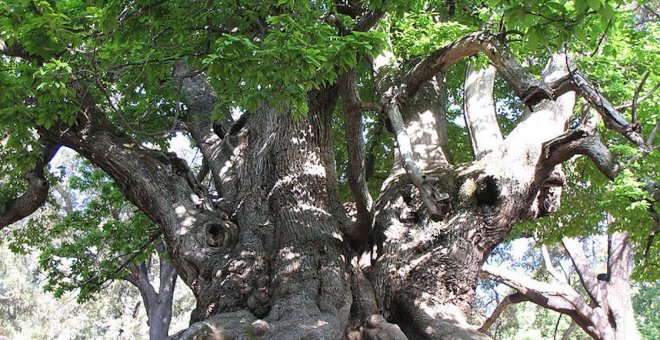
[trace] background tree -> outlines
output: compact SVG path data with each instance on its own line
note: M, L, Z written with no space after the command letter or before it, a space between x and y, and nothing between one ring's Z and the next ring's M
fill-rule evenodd
M127 203L113 181L92 165L77 158L69 151L56 162L58 175L68 188L64 189L63 185L57 185L51 209L41 212L40 216L26 224L12 229L8 237L10 249L19 255L35 252L40 256L39 264L47 279L44 289L52 292L57 299L70 292L77 294L79 303L95 299L113 280L126 280L139 290L148 319L150 338L159 339L167 337L172 315L172 307L177 276L176 271L169 260L159 232L144 215L135 212L135 207ZM153 275L158 282L154 286Z
M577 155L586 155L612 183L592 183L608 188L610 209L635 241L651 239L654 231L633 229L653 222L654 189L658 161L654 150L658 110L651 94L657 81L657 23L643 19L654 14L652 3L616 4L601 0L566 2L492 0L476 5L470 2L249 1L238 4L221 2L127 1L88 3L73 0L54 3L43 1L2 2L2 84L9 89L1 94L2 171L8 175L1 192L0 227L25 218L45 202L48 191L45 167L61 145L73 149L113 178L122 194L159 228L180 278L191 287L198 302L191 321L206 321L191 326L180 338L212 332L280 338L404 337L441 338L487 338L467 323L481 265L517 222L555 213L566 177L560 165ZM188 163L166 150L169 138L178 131L186 133L203 156L206 170L193 174ZM373 154L362 137L379 136L380 123L393 133L393 155ZM354 219L346 215L340 198L341 180L345 178L356 206ZM615 59L620 87L605 89L588 79L608 79ZM333 139L345 139L346 165L337 167ZM644 212L644 223L624 224L627 207ZM633 100L626 117L613 103ZM333 135L336 120L343 120L344 135ZM657 248L648 240L647 258L657 257ZM456 116L463 114L466 130L456 126ZM375 169L386 170L385 181L372 174ZM649 261L645 274L654 277L655 266ZM577 102L588 110L574 115ZM369 189L381 186L374 200ZM392 164L390 170L369 164ZM342 115L335 114L340 98ZM502 82L495 87L495 73Z
M39 257L36 252L24 255L11 252L5 239L0 246L0 254L2 258L0 265L0 294L5 298L0 303L0 336L5 336L11 339L87 339L91 337L96 339L147 338L149 333L148 319L139 292L126 281L118 280L109 283L104 287L103 292L84 302L77 302L77 291L64 292L60 298L55 298L51 292L44 292L43 288L47 281L47 274L39 267ZM182 286L176 291L171 330L177 331L188 326L189 312L195 306L191 294L185 292L186 288Z

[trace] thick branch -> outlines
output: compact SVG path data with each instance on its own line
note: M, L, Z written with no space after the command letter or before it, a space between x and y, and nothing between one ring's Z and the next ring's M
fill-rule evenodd
M144 262L138 264L132 263L129 268L130 270L128 275L125 279L135 286L139 291L143 300L148 316L150 312L148 307L153 305L153 301L157 301L158 297L158 294L153 286L149 280L148 268Z
M524 98L540 86L540 82L524 69L501 41L494 35L488 32L474 32L436 51L413 67L406 75L404 80L406 95L411 96L424 81L428 80L436 74L445 70L450 66L463 58L481 53L489 57L501 76L507 81L518 96Z
M611 180L617 175L619 169L614 156L602 142L596 128L596 124L598 119L594 117L588 120L584 125L569 131L545 143L543 147L545 159L552 165L559 164L579 154L588 156L602 173Z
M23 176L28 184L27 190L21 195L4 203L0 208L0 229L1 229L32 214L45 203L48 195L49 185L45 175L45 168L55 154L59 149L59 144L48 142L42 139L41 141L44 145L44 149L40 157L36 161L34 169Z
M603 118L607 127L616 131L638 146L643 153L649 151L640 133L633 128L621 115L595 88L579 70L573 70L568 76L555 79L540 81L527 71L515 58L510 52L505 44L496 36L488 32L474 32L438 50L411 68L400 85L395 85L402 90L400 96L404 100L414 94L422 83L463 58L481 53L485 54L513 90L527 105L532 106L544 99L555 99L566 92L575 90L596 109Z
M395 133L398 147L403 163L405 169L412 182L419 191L422 199L429 211L432 219L436 219L442 217L436 205L437 199L431 186L423 180L425 177L415 163L410 139L406 131L405 125L399 107L398 99L395 95L387 107L387 113ZM444 197L438 197L442 199Z
M197 182L202 183L210 171L208 159L204 158L203 157L202 162L200 168L198 172L196 176L195 175Z
M180 251L181 242L175 242L184 239L200 240L205 228L194 229L193 224L201 225L212 221L221 225L226 225L219 215L205 209L204 201L194 192L183 173L179 173L168 157L161 152L146 148L122 131L116 128L97 107L86 85L81 81L73 83L81 106L77 116L77 125L70 126L60 122L49 129L40 129L39 133L48 140L71 148L94 163L115 180L123 194L152 220L162 231L167 242L172 245L171 253ZM204 253L194 253L187 256L191 270L184 275L195 275L193 270L202 266L207 260Z
M524 294L518 293L514 293L505 297L497 306L493 312L478 330L483 333L487 332L490 328L497 320L500 316L510 305L530 300Z
M343 108L345 119L345 134L347 146L348 158L348 179L351 190L354 196L357 208L357 224L360 234L364 233L370 230L373 219L372 207L373 201L367 187L365 167L365 146L363 136L363 127L361 114L363 105L356 90L355 77L355 70L353 69L340 77L340 90L343 101Z
M162 240L156 247L159 258L159 275L160 279L159 289L159 293L160 297L171 296L173 293L176 281L178 274L176 270L170 260L168 259L166 251L164 242Z
M227 114L214 129L214 124L210 117L218 98L217 94L203 74L195 71L183 62L179 62L174 65L173 75L184 94L184 99L188 108L188 114L185 123L192 137L196 142L203 156L208 162L216 189L220 193L223 181L222 177L223 167L231 155L223 149L223 140L230 130L233 124L232 116Z
M475 159L481 159L484 155L497 148L502 142L503 138L496 117L495 105L493 98L493 88L496 70L492 65L480 70L475 69L474 64L470 63L467 70L464 85L464 116L470 137Z
M352 29L352 31L360 31L365 32L375 26L384 15L386 12L378 10L376 11L369 11L360 17Z
M580 71L576 70L570 73L574 83L582 97L588 101L591 106L595 108L597 112L601 115L606 126L622 135L637 146L641 151L647 153L650 151L643 138L639 132L630 124L624 118L609 102L605 97L601 95Z

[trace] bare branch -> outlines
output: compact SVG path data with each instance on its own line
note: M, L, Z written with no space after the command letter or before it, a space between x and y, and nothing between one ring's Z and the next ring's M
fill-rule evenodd
M59 149L59 145L41 139L40 141L44 147L41 156L36 161L34 168L24 176L28 186L26 191L21 195L4 203L0 208L0 229L1 229L30 215L43 205L47 199L49 188L49 184L45 176L45 168Z
M579 241L574 238L563 238L562 243L574 266L577 272L581 282L593 302L599 305L603 305L604 301L600 299L598 288L598 281Z
M506 271L486 266L481 271L488 277L493 280L504 284L516 290L519 294L523 294L527 300L545 308L556 311L560 313L568 315L586 332L596 339L599 331L595 325L602 317L601 313L597 313L582 301L578 293L571 287L566 284L550 284L538 281Z
M477 331L484 333L487 332L490 328L500 316L510 305L530 300L523 294L519 293L514 293L505 297L497 306L493 312Z
M74 209L72 193L66 190L66 188L60 184L57 184L54 188L58 193L61 197L64 202L64 207L65 211L68 215L72 213Z
M560 275L552 263L548 250L547 246L544 244L542 244L541 250L543 257L545 266L547 271L554 277L557 282L563 283L567 283L566 279L564 276Z
M429 212L432 219L438 219L442 217L436 205L437 200L434 196L433 188L424 181L424 176L415 162L413 156L413 152L409 136L406 131L405 125L399 107L398 98L395 94L387 105L387 113L395 133L398 147L403 163L403 165L408 175L415 186L420 191L420 195Z
M660 121L658 121L655 126L652 130L650 134L648 135L646 143L650 146L652 145L658 130L660 130Z
M644 95L638 98L635 102L638 104L652 96L659 87L660 89L660 83L658 83L647 93ZM619 105L615 107L618 111L623 111L633 106L633 101L631 101L626 103Z
M637 124L637 104L639 103L638 98L639 98L639 94L650 73L651 72L647 71L640 82L636 89L634 93L632 104L631 122L633 125Z
M570 335L573 331L577 325L575 322L576 321L572 321L568 328L565 331L562 337L562 340L568 340L570 339Z
M599 39L596 47L590 56L592 57L596 55L600 50L600 48L607 35L608 32L612 24L612 19L610 19L605 29L601 35Z
M600 114L603 119L605 126L621 134L638 147L642 152L647 153L650 151L639 131L626 121L624 117L613 107L605 97L601 95L580 71L575 70L570 73L574 83L583 98L587 100L592 107Z

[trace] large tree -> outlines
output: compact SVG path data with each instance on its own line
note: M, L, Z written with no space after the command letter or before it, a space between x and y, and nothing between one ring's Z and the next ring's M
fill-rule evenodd
M645 19L656 14L651 3L616 4L599 0L561 2L492 0L481 4L452 1L239 1L32 1L1 1L2 109L0 116L4 184L0 199L0 227L4 227L33 213L48 199L49 182L46 166L60 146L70 147L112 177L124 195L162 230L169 255L182 280L193 289L197 302L190 328L179 337L252 335L273 338L488 338L466 323L482 263L518 221L556 213L565 179L561 165L576 155L587 155L609 179L622 172L615 156L623 157L638 173L625 172L622 196L653 212L654 195L637 194L642 179L654 191L653 176L640 171L654 166L634 164L653 157L655 102L649 99L657 79L657 24ZM198 174L175 154L166 152L169 138L178 132L188 135L205 159ZM628 118L587 77L589 69L609 82L612 76L600 69L615 66L621 84L615 103L632 100ZM461 141L456 111L460 100L469 142ZM343 203L348 195L355 208L348 215ZM582 116L573 114L578 100L584 108ZM606 145L619 145L614 156ZM390 160L382 150L394 150ZM650 241L650 256L658 256Z

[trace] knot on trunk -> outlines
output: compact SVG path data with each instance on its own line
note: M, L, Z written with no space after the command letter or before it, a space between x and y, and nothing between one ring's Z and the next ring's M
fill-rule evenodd
M236 225L225 216L224 216L219 220L215 219L208 222L204 226L206 233L206 242L208 246L217 247L228 248L236 244L238 236L238 229Z
M539 192L538 199L538 217L546 216L556 212L559 210L561 203L561 197L563 185L565 181L565 175L560 165L557 165L544 182Z
M500 190L497 179L493 175L489 175L484 177L478 181L475 195L477 202L479 206L493 206L497 203L500 196Z

